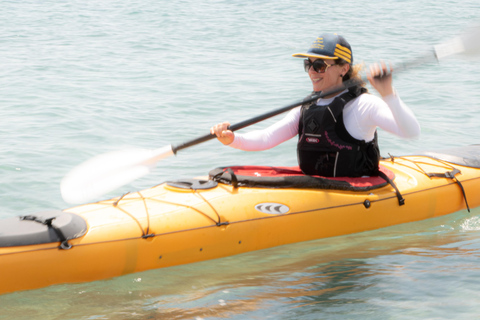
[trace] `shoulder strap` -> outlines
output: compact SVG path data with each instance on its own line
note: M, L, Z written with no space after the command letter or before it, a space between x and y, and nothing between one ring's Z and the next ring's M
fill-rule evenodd
M349 88L347 92L335 98L333 102L330 105L338 104L339 100L342 105L341 111L344 105L350 101L362 94L368 92L367 88L360 86L354 86ZM301 114L300 119L302 119L305 108L307 108L317 103L315 101L309 102L311 103L302 104L301 109ZM314 90L311 94L304 98L304 101L308 99L314 95L321 94L321 91L315 92ZM300 121L298 131L299 133L303 132L303 121Z

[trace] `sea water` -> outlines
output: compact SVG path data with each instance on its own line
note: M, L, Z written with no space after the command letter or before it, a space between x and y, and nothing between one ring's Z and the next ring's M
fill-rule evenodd
M73 167L98 154L130 147L155 148L184 142L208 133L210 126L224 120L235 123L303 99L312 89L301 60L290 57L294 53L304 51L321 32L336 32L345 36L352 46L355 63L369 64L381 60L399 64L425 54L435 45L449 40L480 20L480 5L477 0L455 1L339 1L335 2L235 0L127 1L24 0L0 2L0 173L0 219L44 210L69 208L60 195L60 181ZM302 243L211 261L129 275L113 279L79 284L68 284L0 296L0 319L429 319L474 319L480 315L480 211L474 211L353 235ZM423 129L417 140L403 140L380 129L378 138L383 156L477 144L480 133L480 61L474 57L454 56L439 62L429 61L394 76L394 86L405 103L411 107ZM161 161L151 174L104 196L105 198L149 187L167 180L204 175L214 167L237 164L295 165L296 159L294 139L270 150L253 153L230 149L213 140L181 151L176 156ZM261 128L276 121L279 117L256 124L250 129Z

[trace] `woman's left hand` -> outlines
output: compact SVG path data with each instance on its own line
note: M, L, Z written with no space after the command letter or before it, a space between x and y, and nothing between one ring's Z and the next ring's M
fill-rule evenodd
M390 71L389 73L386 64L382 61L380 64L376 63L370 66L370 71L367 78L372 86L379 92L382 97L385 97L394 93L392 85L392 75L393 69L390 64Z

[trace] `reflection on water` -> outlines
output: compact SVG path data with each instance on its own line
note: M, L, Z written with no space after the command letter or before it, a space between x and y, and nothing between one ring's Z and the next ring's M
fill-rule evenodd
M234 318L310 319L311 315L325 314L325 318L357 318L382 319L400 313L408 317L423 317L427 309L439 316L446 307L468 315L479 310L474 302L478 295L474 289L478 283L475 276L479 271L478 259L480 252L477 210L471 214L460 212L449 216L357 234L291 245L220 259L182 266L144 272L109 280L78 284L59 285L43 289L0 296L1 314L0 319L22 318L61 319L199 319ZM424 306L420 314L416 311L419 304Z

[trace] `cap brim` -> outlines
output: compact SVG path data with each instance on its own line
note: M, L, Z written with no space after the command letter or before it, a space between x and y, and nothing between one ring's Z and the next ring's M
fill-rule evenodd
M340 58L333 56L328 56L316 54L308 53L297 53L292 55L292 56L298 58L315 58L326 59L330 59L335 60Z

